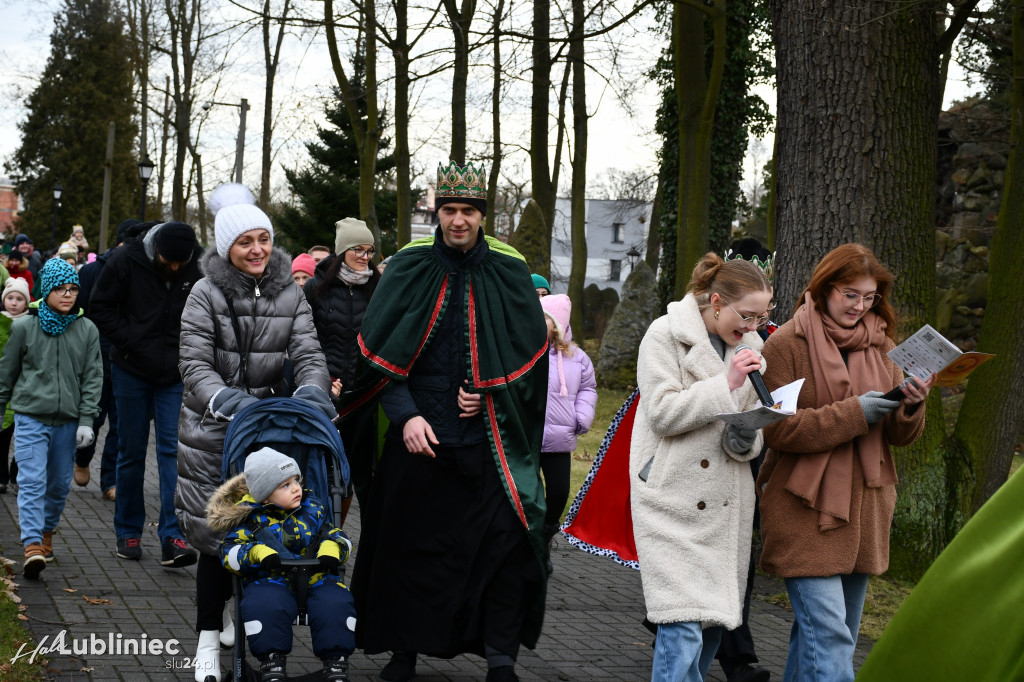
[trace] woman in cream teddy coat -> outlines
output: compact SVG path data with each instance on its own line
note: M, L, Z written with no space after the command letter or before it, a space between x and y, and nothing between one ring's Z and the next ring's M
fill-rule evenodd
M758 455L763 441L760 432L729 428L716 414L752 409L759 403L746 374L763 368L762 359L752 350L735 351L741 342L757 350L763 345L755 329L771 303L772 288L756 265L743 261L722 262L715 254L708 254L696 267L685 299L669 304L667 314L651 324L640 346L637 376L641 399L633 429L630 459L631 507L648 619L659 626L652 680L703 680L723 630L739 626L747 574L755 496L748 461Z

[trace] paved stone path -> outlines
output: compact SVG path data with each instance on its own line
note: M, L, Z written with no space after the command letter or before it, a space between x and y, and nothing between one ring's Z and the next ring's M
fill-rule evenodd
M19 580L18 592L27 608L28 626L37 644L45 637L47 646L63 632L70 654L50 653L48 675L57 680L192 680L193 671L182 669L194 651L194 567L166 570L158 564L160 553L155 526L158 510L155 464L150 460L146 481L148 520L143 540L143 560L136 562L118 559L114 554L113 503L103 500L97 485L99 456L93 460L91 483L83 489L73 485L61 526L53 544L56 558L36 581ZM652 656L651 635L640 625L644 612L639 572L577 550L561 540L553 555L555 571L550 580L544 633L536 650L521 652L518 671L523 680L648 680ZM782 680L792 614L755 598L750 618L760 663L772 671L772 680ZM477 657L461 656L452 660L420 659L417 669L419 681L483 680L487 665ZM0 545L20 573L21 557L15 494L0 495ZM297 627L295 648L289 659L290 674L319 670L309 646L308 629ZM351 659L352 680L375 680L388 655L366 656L358 652ZM177 639L181 647L176 655L127 653L128 639L148 641ZM346 528L358 549L358 511L354 504ZM75 654L74 647L92 646L92 640L107 642L108 652ZM707 679L722 682L726 679L716 661ZM861 638L856 664L861 664L871 644ZM225 651L221 663L226 672L230 667L230 653ZM112 641L122 653L108 653Z

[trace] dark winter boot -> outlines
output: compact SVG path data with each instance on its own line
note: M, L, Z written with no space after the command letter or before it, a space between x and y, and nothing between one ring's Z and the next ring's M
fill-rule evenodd
M286 655L279 653L272 653L267 657L260 660L260 669L262 677L262 682L287 682L286 663Z
M381 671L380 678L388 682L405 682L411 679L415 676L416 652L410 652L394 651L389 662Z
M347 659L341 658L325 658L323 661L323 678L324 682L348 682L349 680Z
M542 531L543 533L547 552L545 560L546 562L546 569L549 576L553 573L553 564L551 558L551 554L556 546L554 538L558 534L559 528L559 524L544 524Z

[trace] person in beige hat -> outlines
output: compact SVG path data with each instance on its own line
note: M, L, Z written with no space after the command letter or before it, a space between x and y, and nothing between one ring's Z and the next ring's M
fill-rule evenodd
M336 223L335 256L329 256L317 264L313 278L305 283L304 292L313 312L313 318L332 379L341 382L342 390L354 380L360 354L357 338L361 328L364 314L381 276L369 263L375 254L373 234L362 219L346 218ZM370 400L355 414L337 423L349 461L353 485L361 510L365 510L376 456L377 420L377 400ZM343 502L342 521L343 526L351 498Z

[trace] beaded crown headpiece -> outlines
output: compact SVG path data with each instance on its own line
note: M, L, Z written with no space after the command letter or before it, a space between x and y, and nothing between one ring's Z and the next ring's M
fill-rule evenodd
M482 166L477 166L470 162L463 166L451 161L447 166L438 163L437 178L435 193L436 198L458 198L481 199L486 200L487 196L486 181L486 174Z
M762 260L758 255L753 255L749 258L744 258L743 254L737 252L730 248L725 252L723 260L727 261L732 260L748 260L762 270L769 283L774 284L774 270L775 252L771 253Z

